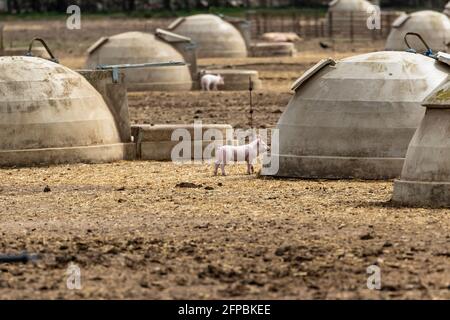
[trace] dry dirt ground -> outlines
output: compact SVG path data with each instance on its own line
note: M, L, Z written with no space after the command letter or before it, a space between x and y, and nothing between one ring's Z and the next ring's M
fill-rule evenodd
M22 251L39 254L41 258L35 264L19 265L0 264L0 298L49 298L204 299L213 298L236 299L314 299L321 298L450 299L450 210L398 208L391 205L392 182L288 180L276 180L244 175L244 166L230 167L231 176L214 178L209 165L177 166L169 163L147 162L122 162L102 165L75 165L25 169L0 169L0 253L18 253ZM352 44L338 43L333 50L320 50L317 39L298 44L299 56L292 58L200 60L201 67L231 67L257 69L264 83L264 89L254 93L256 127L269 128L275 125L291 96L289 85L319 59L329 57L338 58L382 48L382 42ZM157 92L130 94L130 114L133 123L191 123L194 119L208 123L228 123L240 128L248 125L248 92L209 92ZM45 30L58 44L57 52L64 64L74 68L82 67L84 49L110 24L102 21L90 24L90 28L78 42L69 34L49 31L53 22L11 24L7 27L19 42L33 33L28 29ZM66 289L67 269L72 262L80 267L82 290L73 291ZM381 268L382 289L378 291L367 290L367 268L375 264ZM114 21L114 33L142 27L134 22ZM176 187L183 182L191 183L193 188Z
M320 60L330 57L336 60L356 54L382 49L382 42L355 44L355 48L349 49L350 43L338 43L339 50L324 50L319 47L318 40L310 40L298 44L299 52L295 57L271 58L221 59L199 59L199 69L218 69L225 68L257 70L263 83L263 89L253 92L254 118L254 126L261 128L267 128L274 127L292 96L291 85L297 79L307 70ZM228 92L207 92L193 91L191 92L156 92L134 93L129 94L130 115L133 123L146 124L175 123L191 123L196 120L200 120L204 123L226 123L238 128L249 127L249 91Z
M175 166L169 163L145 162L123 162L109 165L76 165L45 168L0 170L0 216L1 252L27 252L41 254L41 259L36 264L18 265L0 265L0 298L127 298L175 299L238 298L252 299L367 298L450 298L450 229L449 210L394 208L389 203L392 190L392 182L273 180L244 175L245 167L233 166L228 177L212 177L210 165ZM81 268L82 291L69 291L66 286L66 271L71 261ZM371 291L366 288L366 268L375 264L381 268L382 291ZM195 184L194 188L176 187L183 182ZM50 187L51 192L43 192L46 186Z

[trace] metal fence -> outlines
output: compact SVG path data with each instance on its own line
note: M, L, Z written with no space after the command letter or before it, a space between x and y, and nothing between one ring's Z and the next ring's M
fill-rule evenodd
M247 18L251 23L251 28L252 38L258 38L263 34L269 32L294 32L303 38L309 38L326 37L334 39L366 40L367 39L385 39L390 32L392 23L401 13L396 11L387 11L381 13L380 20L380 29L369 29L367 26L368 14L364 13L328 13L325 17L318 14L305 16L297 13L290 15L285 15L275 16L271 14L253 14L251 13L247 14Z

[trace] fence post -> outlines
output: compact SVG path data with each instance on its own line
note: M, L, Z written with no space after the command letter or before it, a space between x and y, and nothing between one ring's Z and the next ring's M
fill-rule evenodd
M317 12L316 11L314 19L315 31L315 36L316 38L319 37L319 24L318 26L319 21L319 17Z
M330 39L333 39L333 14L334 13L330 12L328 14L328 34Z
M263 19L264 33L265 33L269 32L267 30L267 22L268 24L267 20L267 16L264 12L263 15Z
M3 54L4 46L4 25L0 23L0 54Z
M293 13L291 16L292 29L294 33L297 33L296 18L296 13Z
M302 26L303 16L299 16L301 17L297 20L298 31L298 35L302 37L303 37L302 32Z
M391 13L387 14L387 34L389 34L391 30L391 14L389 14Z
M354 28L353 22L354 20L353 13L351 10L350 15L350 35L351 43L353 43L354 39L354 31L353 26Z

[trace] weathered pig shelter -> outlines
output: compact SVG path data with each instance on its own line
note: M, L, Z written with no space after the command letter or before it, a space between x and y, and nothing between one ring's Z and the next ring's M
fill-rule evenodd
M88 58L85 66L90 69L94 69L100 65L140 64L166 62L172 61L179 62L186 62L182 51L188 51L193 50L190 39L176 35L171 33L170 38L176 38L174 42L185 44L179 52L169 41L168 41L156 35L140 32L127 32L107 38L102 38L93 45L88 51ZM191 71L187 65L182 66L177 66L150 68L144 67L140 68L124 69L125 81L129 91L187 91L192 89L192 78Z
M443 13L448 17L450 17L450 0L445 6Z
M113 113L105 102L103 98L86 79L79 74L65 67L41 58L17 57L0 57L0 111L2 115L0 119L0 166L28 166L84 162L90 163L97 162L107 162L126 159L132 152L134 147L129 136L128 140L122 138Z
M329 12L334 13L347 13L351 12L358 13L362 13L362 12L366 13L367 11L372 5L369 1L365 0L334 0L329 3Z
M233 58L247 57L247 45L243 36L235 26L218 16L211 14L199 14L184 18L180 18L173 22L168 28L172 32L191 38L198 45L198 58L204 58L228 57Z
M386 50L404 51L408 49L404 40L406 33L411 32L417 33L421 35L433 51L447 51L447 46L450 41L450 22L447 16L439 12L428 10L424 11L420 11L409 14L405 14L399 17L393 22L391 31L386 42ZM407 39L411 46L416 50L424 52L426 49L420 40L416 38Z
M329 3L329 8L327 14L327 28L331 36L353 37L357 33L366 33L370 34L371 30L367 29L367 20L372 9L372 4L365 0L334 0Z
M164 125L132 125L132 133L137 149L136 151L137 159L143 160L166 161L177 160L172 158L172 152L175 151L176 155L184 160L201 160L204 155L208 155L203 159L207 160L211 158L210 156L215 154L216 147L227 144L232 143L232 137L227 141L227 131L232 132L232 128L230 125L212 124L203 124L197 128L195 125ZM212 136L217 133L220 137ZM177 139L182 136L185 140ZM208 132L213 134L208 137ZM190 152L189 156L184 152Z
M394 188L393 201L398 204L409 206L450 207L450 82L447 82L428 97L423 104L426 108L426 113L409 146L400 180L395 181Z
M404 52L375 52L347 58L336 62L330 59L321 61L297 80L293 86L295 94L276 126L279 131L279 152L272 155L272 161L279 160L279 171L274 175L282 177L323 178L337 179L345 178L382 179L396 178L400 175L408 145L424 114L424 108L420 107L423 99L447 79L450 68L446 65L423 55ZM263 174L270 171L263 169Z

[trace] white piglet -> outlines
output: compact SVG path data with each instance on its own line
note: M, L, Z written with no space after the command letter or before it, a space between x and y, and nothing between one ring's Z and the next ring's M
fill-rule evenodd
M217 176L219 167L221 168L222 174L224 176L226 176L225 166L230 162L243 161L247 162L247 173L250 175L254 173L254 165L256 160L260 154L264 153L270 149L265 142L259 137L251 143L246 145L237 146L233 146L229 145L219 147L216 151L216 159L215 164L214 175Z
M206 74L202 76L201 80L202 90L205 91L209 91L213 90L217 91L219 85L225 85L224 78L220 75Z

